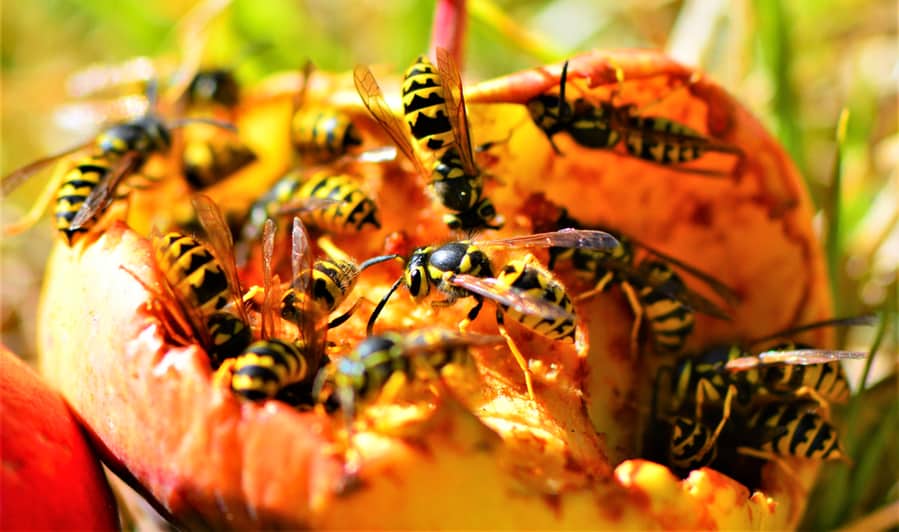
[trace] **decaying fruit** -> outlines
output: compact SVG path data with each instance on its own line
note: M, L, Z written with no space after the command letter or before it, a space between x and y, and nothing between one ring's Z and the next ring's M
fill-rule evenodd
M54 529L118 530L116 504L99 462L64 400L44 383L26 364L0 345L0 456L3 466L0 481L0 528L5 530Z
M638 419L645 410L646 362L629 357L628 338L632 317L623 297L596 297L578 308L589 330L589 349L579 354L568 344L550 342L513 325L509 328L530 359L536 382L536 404L528 400L520 370L506 350L475 350L482 376L475 386L442 386L433 415L392 437L379 418L355 435L354 448L361 454L359 480L350 487L344 481L345 444L340 419L313 412L300 413L280 403L250 404L213 385L208 361L198 347L177 348L167 343L153 315L145 310L148 294L120 265L153 282L148 241L119 223L87 247L57 245L49 264L40 317L41 367L81 414L111 467L127 474L174 522L188 526L235 527L541 528L676 527L784 527L796 524L817 464L794 461L795 478L769 465L756 493L711 470L699 470L681 482L663 467L635 458ZM604 98L614 86L623 101L652 106L652 111L741 148L746 155L731 178L711 179L675 172L609 151L580 148L557 136L565 156L558 156L529 120L521 102L558 85L561 64L472 86L468 93L475 142L503 140L491 150L491 197L508 222L500 235L530 233L533 221L523 205L540 192L581 220L608 224L718 276L741 297L732 323L699 316L691 347L726 338L758 336L797 323L828 317L831 311L823 263L811 226L811 207L800 178L782 149L741 106L713 83L653 52L595 52L572 59L568 74L594 96ZM448 236L420 178L394 169L368 168L363 182L380 202L382 230L336 241L358 259L381 253L386 235L402 229L410 246L443 242ZM258 99L244 108L239 126L262 160L211 192L227 207L243 207L287 166L290 146L270 131L287 131L291 98L264 97L282 86L296 86L296 76L281 76L257 87ZM354 114L370 146L387 143L362 108L349 77L318 75L310 85L309 101L334 103ZM436 322L454 327L470 306L464 302L435 313L400 294L385 309L378 328L408 328ZM165 211L172 186L144 196L132 209L132 225L142 230ZM362 276L357 293L376 300L401 271L387 267ZM348 347L364 336L365 306L330 339ZM490 309L472 325L476 332L496 333ZM610 86L610 64L622 68L624 84ZM815 331L814 344L827 345L829 331ZM387 96L400 92L396 84L384 83ZM563 278L572 291L585 287Z

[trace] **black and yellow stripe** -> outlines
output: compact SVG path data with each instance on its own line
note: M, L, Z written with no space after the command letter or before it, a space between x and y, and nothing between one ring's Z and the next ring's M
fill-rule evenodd
M207 247L192 237L176 232L170 232L157 239L155 243L155 255L157 263L164 274L168 283L181 302L196 311L201 315L209 315L225 306L233 298L225 272Z
M515 260L508 263L500 272L497 278L502 284L518 289L536 300L541 299L549 302L559 307L563 310L573 315L575 311L571 300L562 285L552 277L550 273L526 260ZM513 308L509 308L504 305L500 307L506 317L521 324L525 327L551 339L575 338L575 320L568 318L547 319L537 315L523 313Z
M676 164L695 160L705 154L708 140L696 131L676 122L667 119L656 117L644 117L632 115L627 118L628 125L625 132L625 145L628 152L636 157L661 164Z
M640 263L640 270L650 283L638 288L637 295L646 317L657 349L671 353L676 353L682 349L695 324L695 313L681 302L668 295L670 293L681 293L685 288L683 281L665 262L647 260Z
M438 159L442 157L445 151L456 144L456 138L448 115L442 80L434 64L425 56L420 56L412 66L405 72L402 90L402 95L405 120L413 135L424 149L432 151Z
M234 360L231 388L239 397L250 400L260 400L273 397L285 386L303 381L309 374L309 366L301 346L276 339L256 341Z
M713 432L701 422L685 417L677 417L671 423L671 437L668 448L668 465L683 472L706 466L713 462L717 456L717 444L709 441L713 436Z
M341 234L363 230L369 225L380 229L380 223L377 217L377 204L363 192L356 180L345 174L335 175L323 170L306 180L298 192L298 197L327 199L336 201L333 205L301 214L304 223L330 233Z
M298 153L318 161L332 160L347 153L353 148L362 144L362 140L350 117L345 113L333 108L320 108L311 107L299 109L293 116L291 120L290 134L291 142Z
M779 394L790 394L803 389L811 390L822 399L830 403L844 403L848 400L851 393L847 377L840 361L833 361L825 363L806 365L799 365L777 364L764 367L760 370L765 387L772 393ZM768 348L775 351L782 350L808 349L810 346L790 342Z
M226 311L218 311L209 315L206 322L210 343L206 350L209 355L212 368L217 369L223 361L236 357L242 353L252 341L252 332L249 326L236 316Z
M220 135L216 135L205 138L187 139L185 143L182 155L182 164L185 178L190 186L197 190L211 186L221 181L257 159L253 150L239 140Z
M333 312L344 302L355 285L359 272L359 267L352 261L340 259L323 259L315 261L313 268L310 293L317 309L327 313ZM306 295L297 293L295 289L289 288L283 295L281 301L281 316L293 322L297 321L300 313L308 309L309 302L304 301Z
M111 169L106 157L101 155L86 158L79 161L67 172L57 193L54 213L57 229L64 234L70 244L75 234L88 231L95 224L101 212L90 218L78 229L71 229L71 223L85 202L90 193L108 176Z
M770 433L775 435L757 446L759 450L782 456L792 456L825 460L836 460L845 458L845 453L841 448L837 432L833 426L816 413L809 403L798 401L785 403L773 403L761 408L748 423L760 433Z

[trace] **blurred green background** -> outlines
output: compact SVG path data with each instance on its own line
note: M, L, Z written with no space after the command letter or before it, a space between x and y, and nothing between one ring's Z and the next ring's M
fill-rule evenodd
M819 211L817 223L830 266L838 316L886 310L886 326L869 383L882 383L850 408L853 419L847 439L857 467L829 466L813 499L805 526L831 529L897 499L899 400L895 377L897 358L896 294L899 259L899 135L897 131L899 64L896 0L695 0L691 1L639 0L600 2L586 0L471 1L465 70L466 79L482 79L565 58L568 54L592 48L650 47L664 49L680 61L702 67L752 109L778 136L804 174ZM68 76L92 63L116 62L142 55L178 59L177 23L191 5L175 0L37 0L2 3L0 170L4 175L21 165L89 138L93 131L74 132L61 127L53 110L68 99L65 86ZM308 58L323 70L347 70L357 63L384 63L401 69L428 46L434 1L236 0L209 28L204 62L235 68L240 81L250 83L273 71L299 68ZM44 261L54 235L47 220L26 234L0 242L0 322L4 343L27 359L33 359L34 314ZM1 204L3 225L21 215L45 180L37 176ZM874 342L875 331L861 329L841 339L846 346L865 350ZM836 127L843 108L849 109L848 127L841 143L836 140Z

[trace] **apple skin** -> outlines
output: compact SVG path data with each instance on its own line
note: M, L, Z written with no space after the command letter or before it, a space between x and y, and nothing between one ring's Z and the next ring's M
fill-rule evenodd
M78 422L61 396L45 384L35 372L0 344L0 436L2 463L0 494L0 528L5 530L28 529L60 529L119 530L116 503L99 462L84 436Z

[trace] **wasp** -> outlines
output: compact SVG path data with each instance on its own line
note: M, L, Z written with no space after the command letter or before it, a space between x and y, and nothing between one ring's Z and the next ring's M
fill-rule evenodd
M463 334L440 328L426 328L408 332L387 332L364 339L349 354L325 367L318 373L312 397L322 398L325 388L329 387L348 424L355 416L355 406L360 402L369 401L387 391L394 391L399 387L396 383L410 382L421 376L431 379L438 377L447 366L467 367L471 365L469 347L502 343L501 337L468 333Z
M625 150L630 156L677 170L699 175L722 176L721 172L697 168L685 168L677 166L697 159L710 152L733 153L740 161L744 154L738 147L714 140L686 126L666 118L642 116L635 113L636 105L616 105L611 100L593 103L582 97L570 102L566 99L568 61L563 66L558 94L542 94L526 103L526 107L534 123L543 131L554 151L561 156L561 151L552 139L555 134L566 132L579 145L587 148L612 149L623 141Z
M326 106L311 106L306 103L309 82L313 69L311 62L307 62L304 69L302 86L294 97L290 125L290 138L296 152L309 160L321 163L331 161L349 153L362 144L362 139L350 116L337 108Z
M232 129L231 125L216 121L196 118L184 119L168 125L154 112L151 104L146 114L133 120L108 127L89 142L39 160L25 166L4 177L1 185L3 197L8 195L29 177L53 162L80 152L87 152L84 156L76 158L71 165L64 165L51 179L42 195L21 221L5 229L5 234L17 234L27 229L37 221L52 199L53 190L57 190L55 214L57 228L71 245L76 234L88 232L116 198L122 196L116 192L124 179L138 172L147 160L154 155L166 155L171 147L171 131L193 121L203 121L221 128ZM149 99L155 102L155 88L151 88Z
M802 398L814 400L821 408L823 416L829 419L829 404L846 402L849 396L848 381L840 363L841 359L858 358L864 354L848 351L821 350L790 342L777 345L758 355L753 355L746 346L737 344L714 346L703 351L697 356L681 358L675 365L659 368L656 389L665 395L663 399L673 413L688 405L695 405L697 416L701 415L705 408L721 406L729 392L735 395L735 409L744 416L758 405ZM768 336L750 341L746 345L753 346L774 338L789 336L806 330L829 326L871 324L871 316L856 317L825 320L778 332Z
M192 200L198 217L206 233L206 242L182 233L171 232L164 235L156 233L152 236L154 262L165 281L161 286L151 287L129 270L125 269L153 295L165 319L163 324L172 337L180 340L186 345L192 343L190 339L198 339L208 354L213 368L217 368L223 361L239 354L251 341L249 319L241 297L242 290L234 261L231 234L223 217L214 202L206 196L198 196Z
M564 229L559 231L514 237L505 239L474 242L470 240L454 241L438 246L426 246L415 249L406 261L403 275L396 280L379 302L369 318L367 332L372 334L377 318L399 285L403 284L416 302L422 301L431 292L431 287L446 296L444 300L431 302L433 306L449 306L459 298L472 297L475 303L460 326L463 330L478 316L487 298L498 304L497 318L501 333L506 339L514 356L524 372L529 394L533 398L533 389L525 358L515 346L503 325L503 315L538 333L553 339L573 337L575 315L572 304L561 284L557 281L530 256L520 261L511 261L495 277L492 262L484 250L491 247L512 248L549 246L607 248L617 244L613 236L601 231Z
M373 199L366 194L353 177L328 170L320 170L309 175L299 171L290 172L274 184L270 189L251 205L241 232L243 243L257 240L266 219L282 217L287 214L297 214L310 226L331 234L350 234L362 231L369 226L380 229L377 205Z
M279 287L273 274L272 261L274 246L275 224L271 219L263 225L263 302L261 312L261 339L253 343L242 353L220 369L217 379L225 381L233 392L244 399L255 401L275 397L288 386L303 383L311 384L311 380L325 356L326 346L327 310L321 307L314 296L312 252L307 232L299 218L294 218L291 235L292 253L292 280L290 288L296 295L293 310L289 315L296 330L294 341L284 340L291 332L284 330L278 310Z
M671 266L675 266L701 281L729 303L736 302L736 297L726 285L704 272L631 237L618 232L602 228L616 237L617 245L608 249L554 247L550 249L549 269L554 270L561 261L568 261L576 274L594 283L592 289L577 296L576 301L583 301L616 285L622 289L635 315L634 325L631 332L631 353L637 353L640 326L645 319L649 327L656 350L662 353L677 353L682 349L694 327L696 311L721 319L729 319L728 315L715 304L687 287L682 278ZM582 223L568 216L564 207L552 226L584 227ZM635 257L639 249L648 255L638 262Z
M401 257L394 255L386 255L372 258L359 264L339 251L328 239L321 238L318 245L327 251L328 258L315 260L312 268L309 272L301 271L301 275L312 274L312 281L303 281L302 285L311 284L311 296L315 299L315 304L330 315L344 303L352 291L360 274L371 266ZM281 316L286 319L296 321L296 315L310 304L303 300L304 294L298 292L292 288L288 288L283 294L281 300ZM344 323L357 310L354 304L349 310L328 322L328 329L334 328Z
M406 74L403 90L403 96L406 119L413 134L435 158L431 172L420 158L406 134L401 120L391 112L373 75L367 67L357 66L353 73L357 91L373 117L391 138L399 150L411 161L419 175L429 178L434 195L443 206L451 212L444 215L444 221L450 229L461 231L502 228L502 223L492 202L483 192L485 177L475 163L470 137L461 78L458 67L450 54L445 49L437 48L439 75L433 64L423 55Z

